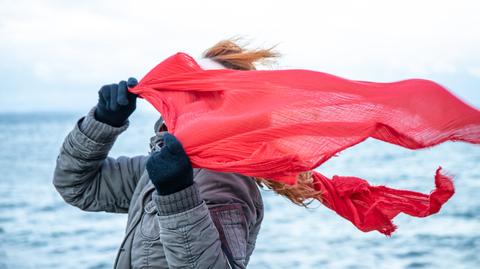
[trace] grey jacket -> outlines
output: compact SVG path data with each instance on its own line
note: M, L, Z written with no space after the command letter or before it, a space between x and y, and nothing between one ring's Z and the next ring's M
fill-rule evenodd
M126 157L112 158L107 156L117 136L128 127L128 123L118 129L94 120L93 108L87 116L79 120L62 145L54 173L53 184L66 202L86 211L102 211L128 214L126 233L117 255L114 268L245 268L253 251L263 217L263 202L257 186L251 178L237 174L215 172L204 169L194 169L194 185L179 192L165 196L157 195L145 169L147 156Z

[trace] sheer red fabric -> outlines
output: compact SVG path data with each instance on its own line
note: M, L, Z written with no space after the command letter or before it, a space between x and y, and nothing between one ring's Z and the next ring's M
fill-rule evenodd
M480 112L461 101L440 85L428 80L414 79L388 83L380 83L350 80L324 73L306 70L247 71L227 70L202 70L193 58L183 53L178 53L165 60L148 73L132 91L149 101L163 116L169 129L182 143L194 166L225 172L232 172L272 179L294 185L298 173L315 169L337 153L370 137L411 149L430 147L448 140L480 144ZM455 192L450 178L441 174L439 168L435 177L436 188L430 195L378 186L370 186L364 179L334 176L331 180L316 172L313 176L315 189L323 191L322 203L353 223L358 228L363 231L377 230L388 235L396 229L391 220L401 212L414 216L423 217L438 212L440 208Z

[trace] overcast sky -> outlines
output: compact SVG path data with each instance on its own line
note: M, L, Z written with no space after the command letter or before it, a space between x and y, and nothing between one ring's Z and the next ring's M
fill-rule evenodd
M253 46L269 46L278 44L277 50L283 53L277 68L297 68L319 70L352 79L378 81L391 81L416 77L432 79L447 87L470 104L480 107L480 1L385 1L267 1L263 0L167 1L76 1L58 0L44 1L0 0L0 111L59 111L63 110L86 111L97 102L97 90L103 85L134 76L140 78L164 58L178 51L183 51L196 56L219 40L234 36L245 36L252 41ZM139 110L149 111L148 104L142 104Z

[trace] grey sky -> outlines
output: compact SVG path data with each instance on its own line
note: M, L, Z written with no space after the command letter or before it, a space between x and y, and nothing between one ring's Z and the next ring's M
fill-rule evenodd
M2 84L0 91L0 111L70 110L79 111L86 110L96 103L98 89L101 85L118 81L133 76L140 78L161 60L179 50L198 56L201 52L221 39L240 35L251 39L254 46L268 46L279 44L277 48L283 55L278 64L278 68L301 68L318 70L353 79L377 81L392 81L415 77L432 79L447 87L470 104L480 107L480 21L478 1L293 1L219 1L44 1L0 0L0 77ZM143 104L139 110L152 111L148 105Z

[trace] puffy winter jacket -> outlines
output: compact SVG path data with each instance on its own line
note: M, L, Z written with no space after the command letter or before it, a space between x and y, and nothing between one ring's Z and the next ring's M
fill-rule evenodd
M120 213L129 213L125 237L119 248L114 267L115 268L245 268L253 251L263 217L263 202L257 186L252 178L237 174L216 172L204 169L194 169L194 184L186 189L167 196L158 196L144 167L149 156L124 157L114 158L107 156L118 135L128 127L128 122L123 126L116 128L95 120L93 116L94 107L88 115L80 119L66 138L61 148L54 173L53 184L66 202L86 211L102 211ZM156 150L155 143L152 143L152 150ZM153 137L151 141L155 142L159 138Z

